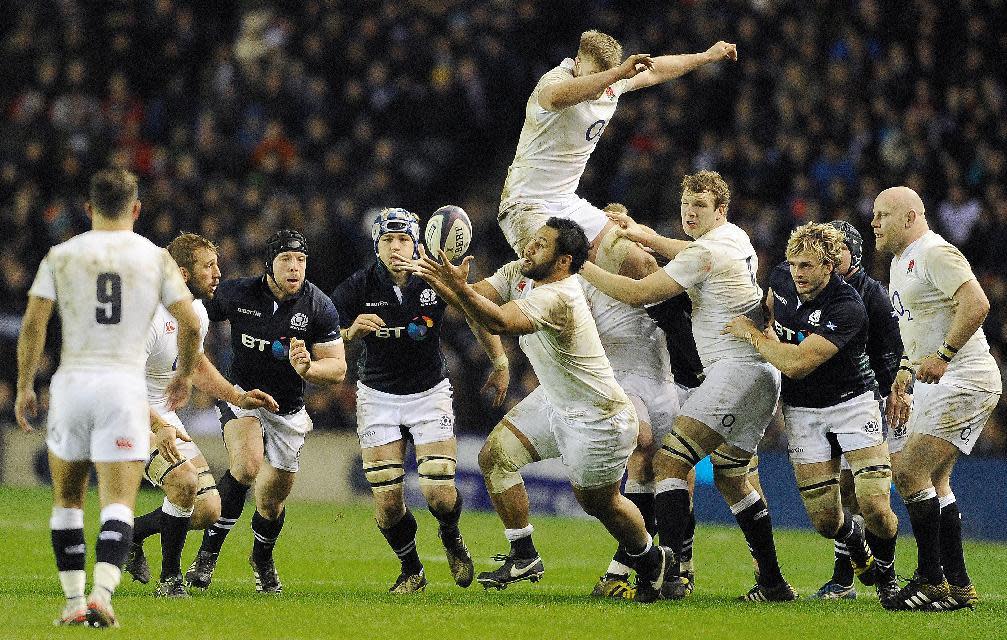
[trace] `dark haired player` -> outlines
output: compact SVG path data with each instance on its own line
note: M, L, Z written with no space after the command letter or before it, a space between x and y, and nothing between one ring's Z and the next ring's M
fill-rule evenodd
M308 250L305 238L296 231L280 230L267 241L266 275L221 282L214 297L205 303L209 321L230 320L234 358L230 377L240 390L258 388L274 397L280 408L276 414L264 408L244 409L229 403L218 403L225 444L228 450L229 468L217 484L221 502L221 518L205 531L198 555L184 577L190 586L206 589L209 585L223 541L240 516L248 489L255 483L255 510L251 525L255 539L250 560L258 592L279 593L282 588L271 554L284 522L284 505L299 467L298 455L312 424L304 406L304 382L329 385L344 380L346 366L338 316L330 299L318 288L304 279Z
M404 502L405 431L414 444L421 491L439 525L439 532L454 580L459 586L467 587L473 579L473 560L463 541L458 525L463 501L455 486L456 446L451 386L440 347L441 321L447 304L426 282L403 269L401 259L417 258L419 246L419 221L417 215L399 207L382 210L371 224L376 262L352 275L335 290L332 297L344 325L342 332L345 342L362 341L357 396L357 429L366 477L372 488L377 526L401 561L401 572L389 591L398 594L421 592L428 583L416 547L417 522ZM495 388L494 407L505 398L509 379L508 361L499 338L471 320L469 325L494 365L486 386Z

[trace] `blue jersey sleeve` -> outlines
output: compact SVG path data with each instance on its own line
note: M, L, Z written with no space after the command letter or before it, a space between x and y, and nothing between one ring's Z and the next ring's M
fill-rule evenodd
M822 309L818 334L827 339L841 349L860 334L864 332L867 320L865 308L857 295L850 289L852 296L842 298L831 303Z
M900 358L904 349L898 323L898 319L884 286L873 280L865 289L863 297L868 316L868 340L866 350L872 368L875 373L881 394L887 396L898 369Z
M349 328L360 313L359 309L362 286L359 272L344 280L333 292L331 298L343 328Z
M322 344L340 339L340 316L335 306L329 298L319 291L317 298L315 313L311 326L311 340L313 344Z
M220 282L212 298L204 301L204 304L209 320L213 322L225 321L229 319L228 310L230 306L229 301L232 296L236 281L232 280Z

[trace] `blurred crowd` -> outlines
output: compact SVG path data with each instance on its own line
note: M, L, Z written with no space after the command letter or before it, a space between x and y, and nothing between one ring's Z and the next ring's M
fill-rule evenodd
M624 96L586 171L579 193L598 205L622 201L639 220L682 238L677 212L681 176L706 167L720 170L733 189L729 217L748 230L760 254L761 275L780 260L789 230L807 220L848 219L865 234L865 267L886 282L888 257L874 255L869 223L874 196L884 187L906 183L922 194L931 224L967 254L993 305L985 328L999 360L1007 347L1007 279L1000 263L1007 227L1007 90L1001 68L1007 56L1007 33L997 26L1003 3L993 0L963 2L854 0L675 2L628 0L313 0L280 2L149 0L90 3L72 0L0 4L0 224L0 334L0 414L11 415L17 325L36 266L48 247L88 227L82 205L90 173L109 164L129 168L140 175L142 209L138 231L164 245L180 230L195 230L218 242L225 278L261 273L264 242L274 230L287 226L303 230L311 244L308 277L326 292L372 259L369 221L381 206L402 206L425 216L444 203L463 205L474 221L478 277L513 257L495 223L498 193L516 144L528 94L541 74L575 52L580 31L595 27L621 38L625 52L680 53L702 51L721 38L738 44L740 62L711 65L669 84ZM485 434L500 415L478 392L489 365L457 316L444 333L460 430ZM354 382L308 394L317 427L354 428ZM1001 407L977 447L978 452L1007 454L1007 412ZM536 382L512 343L511 405ZM211 332L210 351L225 370L229 359L225 326ZM43 373L50 375L57 359L51 348Z

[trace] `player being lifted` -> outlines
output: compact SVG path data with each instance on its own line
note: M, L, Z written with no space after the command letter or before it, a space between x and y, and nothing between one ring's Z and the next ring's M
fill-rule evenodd
M221 518L204 532L199 552L184 577L190 586L208 588L224 538L241 515L248 489L255 483L255 511L251 523L254 539L250 561L258 592L279 593L282 589L273 559L273 550L284 523L284 505L299 467L299 454L312 423L303 404L305 383L328 385L342 381L347 371L337 312L329 297L305 279L308 250L306 240L299 232L284 229L275 233L266 243L265 275L221 282L213 298L204 302L210 321L229 320L234 358L230 373L239 390L260 388L274 398L280 407L277 413L264 408L246 409L226 402L217 403L230 466L218 484L221 502Z
M132 574L133 578L145 584L150 580L150 571L143 549L143 541L151 535L160 534L162 562L160 578L154 595L168 597L187 597L179 565L188 529L202 530L214 523L220 517L220 498L206 459L191 440L176 413L168 409L165 390L174 373L178 358L177 321L166 308L160 305L146 339L146 380L148 400L151 407L152 450L144 470L146 478L165 492L162 506L135 520L133 544L124 570ZM195 300L193 306L200 321L200 351L210 324L203 302L212 299L220 280L216 246L206 238L192 233L182 233L168 245L167 250L178 265L182 277ZM193 374L193 385L213 397L245 409L264 407L275 412L279 408L272 397L257 389L241 393L222 376L202 352Z
M752 601L797 599L797 594L782 575L777 559L770 518L765 502L748 480L750 463L775 409L780 389L780 373L759 356L747 341L721 335L722 328L735 316L743 314L762 324L762 291L756 281L758 258L745 231L727 221L730 193L726 183L717 172L705 171L683 178L681 212L683 227L694 243L666 238L626 220L627 236L671 259L664 268L638 281L612 273L588 262L581 275L609 296L636 306L658 303L687 290L692 303L693 333L705 373L703 382L682 406L671 435L666 436L654 461L656 488L655 506L660 542L681 558L691 512L688 475L702 458L711 453L715 483L739 523L758 566L756 585L741 598ZM665 591L671 597L690 592L684 587ZM686 575L668 579L670 586L682 582Z
M404 428L415 446L420 489L432 513L439 523L439 532L455 582L465 588L473 579L473 561L458 528L463 499L455 486L456 447L451 385L447 377L447 366L440 349L440 333L447 304L425 281L403 269L401 259L416 259L419 254L419 218L401 207L382 210L372 222L373 247L378 260L353 274L336 289L332 297L343 325L342 334L345 342L362 341L357 388L357 427L365 473L373 491L377 526L401 561L401 573L389 591L400 594L422 591L427 582L416 546L417 521L404 502ZM470 327L494 365L486 386L494 388L494 407L503 402L509 383L509 366L500 339L470 320Z
M667 560L664 550L654 544L638 508L618 491L628 458L637 443L638 425L633 405L615 380L576 273L587 258L589 244L583 230L571 220L550 218L524 249L524 259L507 263L489 278L472 285L466 284L471 257L454 268L441 251L442 264L426 257L410 267L431 284L448 302L496 334L516 335L541 384L513 408L492 431L478 457L493 504L503 523L511 547L509 555L496 557L505 563L495 571L481 573L477 580L486 587L502 588L520 580L538 581L545 569L532 540L528 499L519 470L532 461L560 457L566 467L577 500L589 514L598 518L626 551L627 560L639 575L635 600L650 603L659 596Z
M859 293L867 312L868 330L866 353L878 384L881 406L885 406L903 351L897 318L884 285L868 275L862 267L863 241L861 234L850 222L835 219L829 223L843 233L843 248L836 271ZM855 599L854 577L855 573L848 549L842 542L834 541L834 571L832 577L811 597L822 599ZM844 456L841 463L840 488L843 507L863 524L857 499L853 476L848 462ZM898 432L904 430L904 425L890 425L882 408L882 432L887 440L891 428ZM897 452L889 443L889 453L893 463L897 457Z
M783 373L782 402L790 454L799 491L813 526L824 536L844 545L862 583L876 585L882 601L898 590L894 561L898 521L890 506L891 469L888 449L883 437L875 378L865 351L869 320L861 297L837 272L843 241L843 233L829 224L808 223L792 232L786 250L787 261L772 271L765 304L770 313L770 326L758 325L743 315L726 324L724 332L750 342L758 353ZM866 524L866 531L842 509L839 483L841 454L852 467L856 496Z
M178 366L165 389L168 410L184 405L189 396L192 372L198 356L199 322L184 282L168 252L131 231L140 211L136 176L119 168L99 172L91 179L89 199L85 207L92 221L92 230L51 248L40 266L31 289L18 345L18 373L15 416L23 431L32 431L27 419L36 415L39 406L33 386L45 343L46 329L55 304L58 309L62 330L61 364L52 378L47 440L55 503L50 521L52 544L66 603L57 625L118 626L110 599L119 583L133 535L133 508L151 438L143 372L145 356L144 343L159 304L166 307L178 323ZM92 462L97 470L101 508L92 591L85 601L85 549L83 506Z
M498 220L505 237L520 257L525 245L550 216L572 219L582 227L592 245L590 258L609 271L641 278L657 269L654 259L634 244L621 238L602 211L575 193L588 160L615 111L622 94L672 80L704 65L728 59L737 60L737 46L721 41L701 53L652 57L648 54L634 54L623 60L622 45L610 35L592 30L582 33L576 57L566 59L539 80L526 104L524 125L502 191Z
M888 409L890 421L906 409L905 391L911 378L915 375L914 404L908 421L908 437L894 466L895 485L906 503L918 549L918 572L912 581L883 604L890 609L943 610L974 607L979 598L967 572L962 548L960 515L949 480L959 454L969 454L1002 395L1002 379L981 326L989 311L989 301L962 253L928 227L922 200L916 192L904 186L883 190L875 200L872 223L878 250L893 254L889 286L906 352L892 388Z

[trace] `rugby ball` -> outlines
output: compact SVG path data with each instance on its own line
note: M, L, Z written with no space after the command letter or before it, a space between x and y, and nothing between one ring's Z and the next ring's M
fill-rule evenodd
M432 214L425 227L424 239L427 251L431 256L436 258L438 249L443 249L449 260L453 261L465 255L469 248L472 236L472 224L466 212L460 207L452 205L447 205L439 208Z

